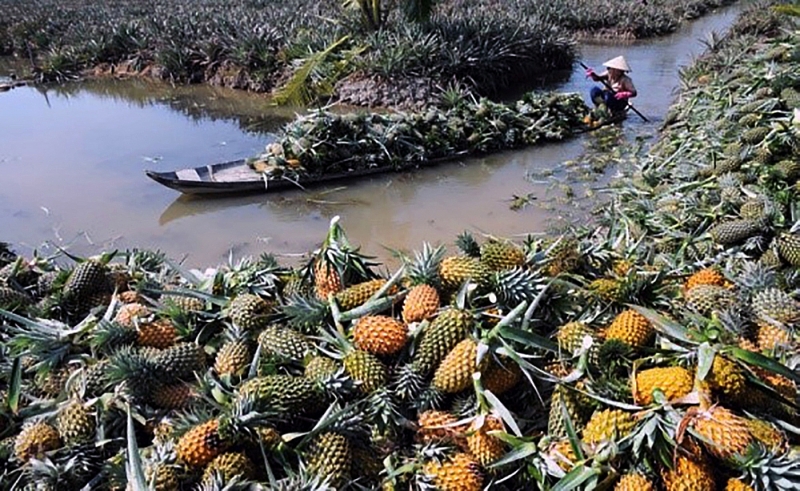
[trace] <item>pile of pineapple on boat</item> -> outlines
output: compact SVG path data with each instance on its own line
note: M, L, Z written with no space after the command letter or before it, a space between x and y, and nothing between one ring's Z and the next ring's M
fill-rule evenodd
M773 30L775 20L751 13L682 74L682 92L658 143L611 192L611 200L585 225L560 235L504 238L465 233L444 246L421 244L417 251L397 252L390 269L359 252L335 218L324 241L300 264L284 265L268 254L201 270L188 269L155 252L134 249L87 258L16 257L1 250L0 488L7 489L417 489L452 491L491 489L738 490L792 490L800 488L800 421L798 407L800 241L797 231L800 59L796 32Z

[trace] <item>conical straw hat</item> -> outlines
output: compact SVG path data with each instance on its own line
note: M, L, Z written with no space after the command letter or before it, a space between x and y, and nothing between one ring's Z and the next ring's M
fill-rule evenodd
M610 68L613 68L621 70L625 72L629 72L632 70L623 56L618 56L603 63L603 66Z

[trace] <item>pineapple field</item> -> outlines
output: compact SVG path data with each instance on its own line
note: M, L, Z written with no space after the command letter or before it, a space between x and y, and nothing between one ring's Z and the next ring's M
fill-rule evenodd
M800 300L796 297L800 284L800 32L792 21L759 2L744 12L726 35L709 39L707 52L681 71L681 92L666 117L657 142L607 192L607 199L586 224L576 224L564 233L509 238L465 232L443 245L426 243L411 251L393 251L394 264L380 264L348 239L345 223L334 217L317 247L290 265L267 253L200 270L189 268L159 252L140 249L112 250L82 258L63 250L53 256L17 255L11 243L0 247L0 490L440 490L786 491L800 489ZM322 168L356 150L376 165L392 165L396 148L430 159L459 141L498 149L503 138L548 138L526 130L534 106L544 114L573 98L549 94L514 107L480 100L451 107L449 111L478 112L495 124L474 142L446 137L455 126L438 108L416 121L317 112L298 122L256 162L279 173ZM327 131L352 145L313 145L311 139ZM406 146L380 148L389 135L373 136L380 125Z
M577 0L499 2L492 0L450 0L433 3L434 9L425 16L399 8L402 3L373 1L251 0L233 3L216 0L145 2L134 0L96 1L0 0L4 15L0 22L0 56L11 55L27 63L32 79L42 82L61 82L88 75L145 76L177 83L206 83L273 94L280 104L303 104L331 99L361 106L422 107L445 85L465 85L484 96L496 96L521 83L544 77L554 78L570 68L576 56L575 39L580 37L645 38L673 32L686 20L726 4L729 0L682 0L678 2L624 2ZM369 15L368 4L378 10L377 19ZM417 0L407 5L425 4Z

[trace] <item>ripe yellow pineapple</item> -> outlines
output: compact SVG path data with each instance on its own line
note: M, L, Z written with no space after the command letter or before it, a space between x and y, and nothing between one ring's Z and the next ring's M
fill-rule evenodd
M214 369L218 375L240 375L249 367L252 357L252 346L245 331L238 326L234 326L225 332L226 341L222 346L217 354L214 365Z
M657 388L661 390L669 401L679 399L689 394L692 390L694 382L692 373L683 367L675 366L674 367L654 368L643 370L637 373L635 379L635 385L633 389L633 396L636 404L647 405L654 403L652 393Z
M488 434L492 431L504 431L504 426L501 419L492 415L488 415L476 418L470 426L467 436L467 445L472 455L478 463L485 467L493 463L505 454L505 446L504 442L495 436Z
M781 326L775 325L765 320L757 319L756 322L757 327L756 336L756 341L760 349L770 351L782 346L788 346L791 342L791 336L789 331Z
M436 370L434 374L433 385L439 390L446 393L456 393L466 389L472 384L472 376L474 372L484 370L488 363L488 357L483 357L479 365L477 361L478 344L475 340L468 338L458 343L447 355Z
M624 475L617 483L614 488L614 491L654 491L655 487L652 481L640 474L633 473Z
M743 370L733 362L720 355L716 355L713 361L711 369L706 377L705 381L709 389L716 395L727 400L740 400L746 389L746 380Z
M779 454L788 450L789 444L785 433L780 430L774 425L764 420L752 418L747 419L748 428L754 439L761 443L764 447L773 452Z
M327 301L329 295L337 293L343 290L343 286L341 277L336 267L322 260L317 260L314 265L314 277L315 291L318 298L322 300Z
M183 435L179 440L176 449L177 456L180 461L191 467L201 467L206 465L210 462L227 448L227 442L220 436L219 429L220 423L218 419L213 419L192 428Z
M634 266L633 262L624 259L622 260L615 261L610 271L615 275L622 277L626 276L632 270Z
M151 347L159 349L165 349L174 345L178 337L178 333L177 329L171 321L167 319L159 319L152 322L139 324L138 329L138 345L147 347Z
M31 425L24 427L15 439L14 450L16 457L20 462L26 462L35 457L40 458L47 452L59 448L61 444L59 432L49 424L40 421Z
M525 262L525 254L521 249L512 243L495 240L489 240L480 246L480 259L490 269L494 271L501 271L523 266Z
M374 279L353 285L335 294L335 296L341 310L345 311L353 309L363 304L383 287L388 281L384 279ZM390 296L398 291L397 286L393 286L385 293Z
M557 464L560 468L566 472L570 471L577 460L574 450L571 443L568 439L562 439L552 443L548 449L548 454Z
M400 351L404 346L406 342L408 331L407 327L399 321L389 316L377 315L366 316L359 319L353 331L354 344L358 348L370 353L377 355L391 355Z
M449 441L461 446L465 445L464 434L465 431L464 424L457 424L459 419L449 412L436 410L427 410L419 414L418 418L416 435L415 437L418 442L425 443L444 441Z
M212 483L216 473L225 482L229 481L238 476L243 479L248 479L252 478L255 472L255 468L251 460L244 454L240 452L227 452L221 454L212 460L206 467L204 471L202 481L205 483Z
M727 481L726 486L724 491L754 491L754 488L747 484L741 480L736 478L731 478Z
M476 258L465 256L449 256L442 260L439 271L442 284L446 289L453 290L458 289L468 278L477 284L482 285L488 280L490 273L488 268Z
M598 444L604 441L621 438L628 435L633 429L635 425L635 420L631 414L619 409L605 409L607 410L596 411L591 417L583 431L583 441L588 444Z
M713 268L706 268L692 274L684 283L684 291L688 291L698 285L705 285L726 286L726 279L720 272Z
M148 483L153 483L152 491L178 491L180 483L176 469L172 466L160 462L154 464L145 466L145 478Z
M620 280L612 278L601 278L594 280L588 285L588 289L604 301L611 302L619 301L621 298L623 287L622 283Z
M402 312L402 317L405 323L419 322L434 316L440 305L440 299L438 291L432 286L425 284L421 284L412 288L408 293L404 301Z
M618 340L626 343L633 347L643 347L649 344L653 337L655 332L649 321L643 316L637 312L629 309L622 312L614 319L612 323L605 332L605 336L606 340Z
M485 389L496 395L501 395L507 392L517 385L522 378L522 372L518 364L509 359L501 359L500 363L492 359L486 369L482 371L481 380Z
M484 479L479 466L468 453L457 453L447 460L441 463L434 461L429 462L423 466L423 473L430 478L439 491L481 491Z
M673 469L666 468L662 470L662 476L664 483L665 491L716 491L716 486L713 471L707 462L702 458L690 457L683 454L678 454L675 459Z
M114 321L125 327L134 327L136 322L144 319L151 315L152 313L150 309L141 303L126 303L120 307L115 316Z
M738 454L742 454L753 441L753 437L749 429L747 420L720 406L712 406L708 408L700 407L690 409L686 416L697 433L701 435L706 441L702 442L710 454L724 460Z

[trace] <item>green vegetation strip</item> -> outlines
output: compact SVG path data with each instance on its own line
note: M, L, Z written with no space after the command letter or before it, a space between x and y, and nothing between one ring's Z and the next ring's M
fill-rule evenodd
M282 265L269 254L191 271L155 252L135 250L93 257L18 258L0 243L0 489L80 489L101 484L108 489L437 489L441 491L521 490L795 490L800 488L799 339L800 235L796 234L800 145L800 34L789 20L776 17L767 4L755 4L725 37L709 40L709 51L681 73L682 89L659 142L611 192L611 198L591 223L557 237L529 236L519 240L460 234L453 249L425 244L412 254L397 251L400 265L391 276L350 242L337 218L322 243L298 265Z

